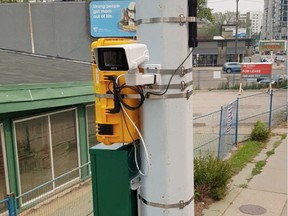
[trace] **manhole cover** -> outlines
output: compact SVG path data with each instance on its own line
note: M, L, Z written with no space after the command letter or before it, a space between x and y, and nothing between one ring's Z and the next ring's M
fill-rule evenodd
M266 211L266 209L260 206L256 205L243 205L239 207L239 210L243 213L253 215L261 215L265 213Z

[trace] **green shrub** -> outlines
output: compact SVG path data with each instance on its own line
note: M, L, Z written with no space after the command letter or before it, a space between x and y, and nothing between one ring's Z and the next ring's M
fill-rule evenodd
M277 87L280 88L287 88L288 85L287 80L288 79L284 79L283 81L279 83Z
M244 87L242 88L247 89L259 89L263 88L263 86L258 84L259 83L246 83Z
M225 90L230 89L229 84L229 82L223 82L219 84L217 89L220 90Z
M269 131L265 124L260 121L257 121L255 124L253 129L250 135L251 140L256 141L264 141L268 139L269 135Z
M228 185L232 175L231 165L226 161L222 161L212 156L205 156L199 157L194 159L194 180L195 194L198 194L199 199L202 199L207 196L212 198L215 200L219 200L225 197L228 190Z

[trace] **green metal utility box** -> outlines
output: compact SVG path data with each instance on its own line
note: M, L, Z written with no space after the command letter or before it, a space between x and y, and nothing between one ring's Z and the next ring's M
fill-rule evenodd
M91 161L92 181L93 200L94 216L137 216L137 190L130 190L130 180L136 176L138 172L135 164L134 151L133 145L122 145L114 144L110 146L106 146L103 144L99 144L89 149Z

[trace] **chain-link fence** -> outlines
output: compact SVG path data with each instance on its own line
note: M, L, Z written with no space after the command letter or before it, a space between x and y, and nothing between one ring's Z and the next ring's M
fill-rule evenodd
M16 197L10 196L2 201L0 201L0 206L1 208L0 215L11 216L17 216L15 215L24 216L52 216L86 216L93 215L92 189L91 176L86 176L86 180L82 179L75 179L70 182L66 183L60 187L51 190L53 184L56 184L64 180L69 176L73 175L74 172L78 173L89 170L90 162L80 167L74 169L58 177L20 195Z
M269 127L269 121L270 105L272 96L273 95L265 92L261 93L260 93L253 95L239 98L238 117L238 139L239 141L243 140L248 139L253 128L255 123L258 121L260 121L264 123Z
M206 155L208 154L216 156L221 159L225 157L237 143L248 139L255 124L258 121L265 123L270 130L278 126L283 121L287 120L287 89L280 89L267 92L259 93L252 95L239 98L237 100L226 106L221 108L221 110L202 116L198 116L194 118L194 157L201 155Z
M211 155L218 156L219 131L220 123L220 115L221 111L220 110L209 114L197 117L194 118L193 125L193 133L194 153L194 157L198 157L197 156L210 154Z
M221 74L222 69L220 68L213 68L215 69L206 68L202 70L203 69L198 68L193 70L193 84L195 88L195 89L199 90L208 89L220 89L225 85L227 84L227 80L226 76Z
M219 139L218 150L218 158L222 159L223 158L229 153L237 141L237 126L238 120L237 122L238 116L238 111L237 113L238 107L238 99L230 104L221 108L220 125Z
M277 127L280 124L285 120L287 120L287 114L288 102L287 104L288 98L287 89L277 89L272 92L273 97L272 95L271 110L271 118L270 127L273 128Z

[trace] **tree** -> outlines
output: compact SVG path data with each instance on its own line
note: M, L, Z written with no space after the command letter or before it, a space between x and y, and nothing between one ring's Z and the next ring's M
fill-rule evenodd
M219 26L212 23L207 23L209 24L204 25L200 28L198 30L198 37L202 39L213 39L213 35L214 36L220 35L220 30Z
M220 25L218 26L225 24L235 24L236 22L236 14L237 13L233 12L226 11L225 13L219 12L213 13L214 19L214 23Z
M199 19L205 20L205 19L209 21L209 22L213 22L214 20L214 18L212 14L212 10L211 8L207 8L206 5L206 0L198 0L197 17Z

